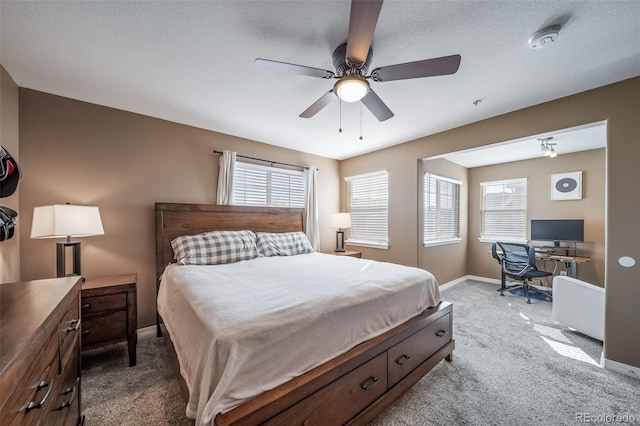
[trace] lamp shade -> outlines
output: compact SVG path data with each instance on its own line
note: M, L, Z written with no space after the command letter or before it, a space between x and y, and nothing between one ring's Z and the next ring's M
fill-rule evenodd
M82 237L98 235L104 235L104 232L98 207L92 206L83 206L67 204L55 204L55 205L35 207L33 217L31 235L31 239L50 238L73 237Z
M334 228L350 228L351 226L351 220L350 213L334 213L331 217L331 227Z

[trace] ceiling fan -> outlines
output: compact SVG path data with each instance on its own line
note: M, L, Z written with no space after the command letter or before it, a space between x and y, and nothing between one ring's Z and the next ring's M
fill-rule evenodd
M385 121L395 115L373 90L367 80L382 82L453 74L457 72L461 61L461 55L454 55L376 68L367 75L372 57L371 43L382 5L383 0L352 0L347 42L337 47L333 53L333 62L336 72L300 65L259 58L254 61L258 68L279 72L283 72L327 79L338 79L334 87L322 96L308 108L299 115L303 118L311 118L334 100L336 96L347 103L361 101L379 121Z

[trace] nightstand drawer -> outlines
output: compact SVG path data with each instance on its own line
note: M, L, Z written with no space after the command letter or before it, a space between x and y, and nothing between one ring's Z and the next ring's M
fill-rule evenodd
M112 313L88 317L84 317L82 321L82 339L81 343L83 349L95 344L108 342L127 340L127 315L126 311L118 311Z
M118 310L125 310L127 305L126 297L126 293L121 293L86 297L82 297L81 309L81 313L83 316L87 315L110 312Z

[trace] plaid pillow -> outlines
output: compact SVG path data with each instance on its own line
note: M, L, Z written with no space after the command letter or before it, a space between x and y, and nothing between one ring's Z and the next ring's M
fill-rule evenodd
M251 231L215 231L194 235L177 237L171 243L175 258L180 265L210 265L231 263L255 258L260 256L256 244L256 235Z
M257 235L257 246L260 254L266 257L275 256L289 256L314 252L308 240L306 235L302 232L276 233L265 233L259 232Z

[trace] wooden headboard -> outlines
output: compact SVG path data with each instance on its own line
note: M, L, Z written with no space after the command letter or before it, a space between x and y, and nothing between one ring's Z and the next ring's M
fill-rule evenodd
M284 232L305 231L304 208L253 207L199 204L155 203L156 222L156 285L159 286L159 279L165 268L169 263L174 262L171 241L180 235L192 235L215 230L251 230L255 232Z

